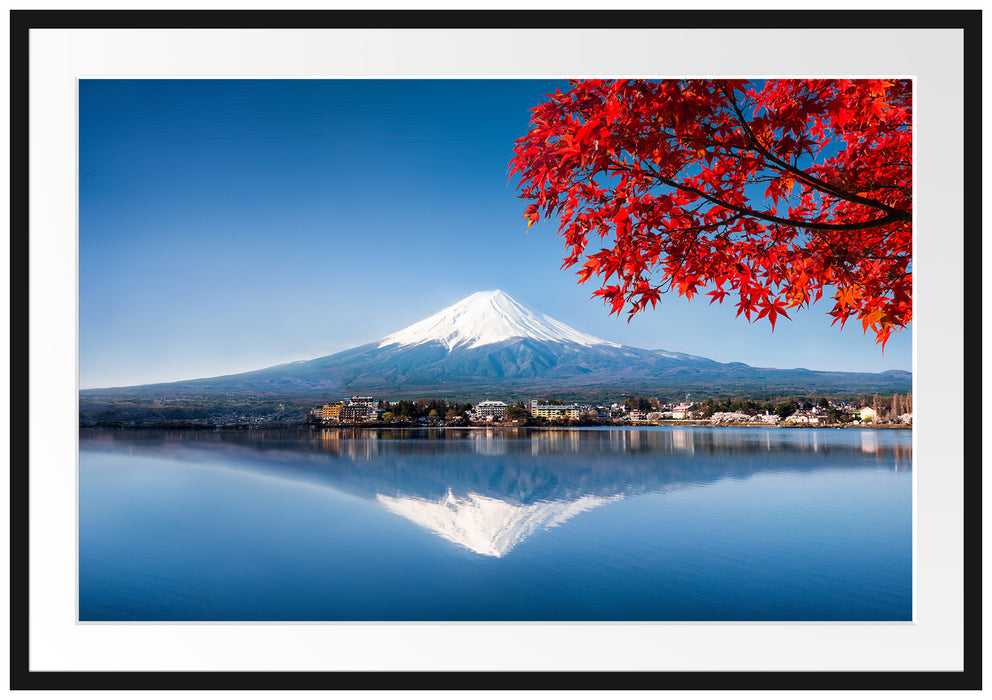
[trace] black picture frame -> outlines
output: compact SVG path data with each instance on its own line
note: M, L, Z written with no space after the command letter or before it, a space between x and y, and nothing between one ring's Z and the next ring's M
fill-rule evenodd
M19 434L27 434L30 353L29 338L28 260L31 225L29 218L29 119L31 30L50 28L246 28L269 29L309 27L360 28L373 27L602 28L645 27L733 29L764 28L948 28L962 31L965 85L963 111L966 140L977 145L964 149L964 227L967 232L964 264L965 376L981 376L981 174L982 14L979 10L863 11L798 10L600 11L418 11L269 11L15 10L10 12L10 194L11 200L10 237L10 399ZM964 654L962 671L766 672L624 672L620 671L558 672L358 672L187 672L32 671L29 650L29 501L30 445L11 439L10 470L10 683L13 690L77 689L254 690L490 689L495 690L546 689L573 690L645 689L696 690L764 689L891 690L981 689L981 593L982 499L981 444L982 409L979 382L966 384L963 423L966 469L964 489Z

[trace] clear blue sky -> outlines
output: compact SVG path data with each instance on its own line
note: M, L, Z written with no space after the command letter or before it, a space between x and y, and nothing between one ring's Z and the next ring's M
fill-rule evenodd
M799 312L775 327L735 318L735 307L669 298L631 321L611 315L593 295L593 281L578 286L573 271L559 271L563 247L553 225L542 223L526 231L524 204L505 175L514 140L526 132L530 109L556 87L553 80L81 80L79 94L79 249L80 383L83 389L220 375L329 354L381 338L477 291L500 288L527 306L594 335L633 346L664 349L759 366L860 371L911 369L911 331L895 333L883 353L856 323L841 332L830 326L826 303Z

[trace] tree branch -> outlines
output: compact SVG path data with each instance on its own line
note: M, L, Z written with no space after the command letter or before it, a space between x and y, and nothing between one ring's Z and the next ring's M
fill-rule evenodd
M887 212L893 221L912 221L912 214L894 208L872 199L865 198L838 188L780 159L763 146L752 131L737 102L732 92L721 89L729 101L744 132L745 136L757 152L813 188L841 199Z
M734 212L784 226L821 231L853 231L884 226L894 223L911 221L911 217L907 219L902 213L897 211L899 215L887 215L880 218L864 222L843 224L832 224L782 218L771 214L736 205L708 194L701 190L670 179L653 170L649 166L646 172L663 184L673 188L705 199L716 205ZM616 164L612 167L616 170L627 170L644 173L643 169Z

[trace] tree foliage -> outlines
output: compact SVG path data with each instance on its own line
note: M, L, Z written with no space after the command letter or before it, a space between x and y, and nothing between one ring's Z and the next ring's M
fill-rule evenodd
M601 286L595 291L617 315L626 307L631 317L671 290L690 300L705 288L713 303L731 297L748 321L765 318L774 326L778 318L832 293L833 324L859 319L865 332L870 328L883 348L891 333L911 322L912 166L912 86L910 80L749 80L577 80L533 109L529 133L517 141L509 175L520 173L520 197L530 201L525 212L529 227L543 217L557 220L567 253L562 268L577 265L580 284L597 275Z
M777 404L774 411L780 418L784 419L790 416L798 410L798 403L794 400L790 400Z
M626 399L625 398L624 405L629 411L636 410L647 412L652 409L652 405L649 399L639 396L633 396Z
M510 420L526 420L530 417L530 413L524 407L517 405L509 406L506 411L506 418Z

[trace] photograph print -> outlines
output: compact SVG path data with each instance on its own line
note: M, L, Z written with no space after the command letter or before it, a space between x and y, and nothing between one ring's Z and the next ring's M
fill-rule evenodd
M913 80L897 76L821 78L562 79L80 79L78 83L79 321L78 612L80 622L823 622L913 621Z

